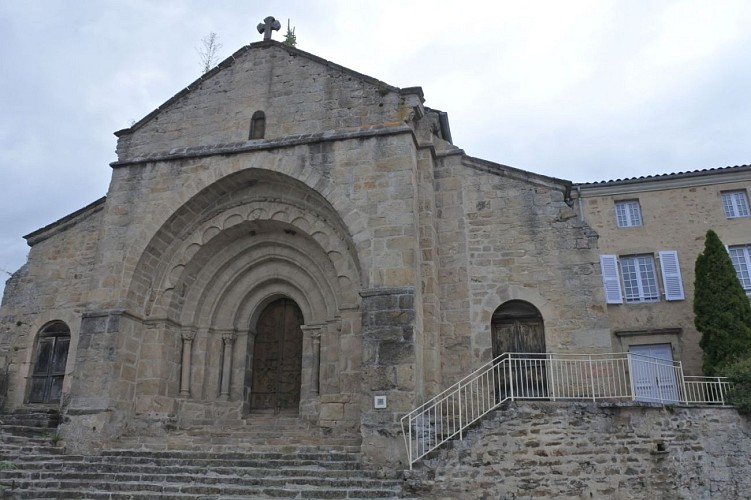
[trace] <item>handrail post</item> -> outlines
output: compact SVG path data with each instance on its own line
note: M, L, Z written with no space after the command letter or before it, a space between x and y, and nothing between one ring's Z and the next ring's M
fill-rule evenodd
M681 382L681 386L683 391L683 395L682 399L684 403L688 404L688 394L687 389L684 372L683 371L682 362L678 361L678 364Z
M511 401L514 401L514 382L512 372L512 358L510 352L507 359L508 361L508 365L509 369L508 370L509 374L508 381L509 385L510 397Z
M592 360L592 356L590 355L589 354L588 358L590 377L590 384L592 392L592 398L593 402L596 402L596 395L594 377L593 365Z
M463 412L462 405L461 389L462 387L461 383L459 383L457 388L458 394L458 398L459 402L458 406L459 414L459 434L460 440L463 440L463 433L462 412Z
M631 389L632 400L635 401L636 399L636 392L634 382L634 372L632 362L632 356L629 351L627 354L627 362L629 371L628 375Z
M409 458L410 470L412 470L413 464L412 435L412 415L410 414L408 422L408 432L409 438L408 443L408 452Z
M720 380L720 377L716 377L716 382L719 388L720 400L721 403L724 407L725 403L723 389L723 385Z
M550 374L549 381L550 379L549 386L551 398L551 402L556 400L556 389L554 371L552 355L553 354L549 353L545 355L548 362L547 372Z

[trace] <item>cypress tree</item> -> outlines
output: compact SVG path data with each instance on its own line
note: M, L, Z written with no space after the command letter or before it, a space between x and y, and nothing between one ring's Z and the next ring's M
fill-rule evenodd
M751 354L751 305L738 279L730 258L724 246L715 232L710 229L706 235L704 252L697 257L695 268L695 282L694 301L695 325L701 336L700 345L704 351L703 370L706 375L713 376L721 374L727 367L735 361Z

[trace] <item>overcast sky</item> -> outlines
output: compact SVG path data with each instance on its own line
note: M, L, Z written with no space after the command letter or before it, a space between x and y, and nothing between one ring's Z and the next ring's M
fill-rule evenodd
M223 46L219 53L222 60L244 45L262 39L255 27L268 14L279 18L285 27L273 37L282 41L288 18L296 29L298 48L399 87L422 86L427 106L448 112L454 143L472 156L577 182L586 182L751 163L751 1L567 0L546 1L492 0L371 1L87 0L1 0L0 15L0 273L13 272L24 263L28 248L22 236L71 213L106 194L116 141L112 133L138 120L200 76L201 64L197 49L203 36L216 31Z

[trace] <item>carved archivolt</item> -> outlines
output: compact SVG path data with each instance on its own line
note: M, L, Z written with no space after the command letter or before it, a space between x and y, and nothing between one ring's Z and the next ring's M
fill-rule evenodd
M281 293L297 301L307 319L325 320L335 315L340 304L351 302L360 286L360 272L354 244L341 218L319 194L291 179L289 185L279 181L278 177L273 181L251 181L231 192L224 192L214 200L204 200L200 212L189 203L171 218L149 244L134 274L134 284L131 288L131 300L142 305L146 316L168 317L180 323L226 328L247 328L251 309Z

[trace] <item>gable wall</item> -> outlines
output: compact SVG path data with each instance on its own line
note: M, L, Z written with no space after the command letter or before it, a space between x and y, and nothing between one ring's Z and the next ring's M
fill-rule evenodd
M276 43L254 45L248 50L238 52L235 62L195 84L190 91L167 106L133 132L120 137L117 152L120 160L168 152L173 149L248 141L251 117L255 111L264 111L266 118L266 139L277 139L282 137L401 123L406 116L400 107L400 97L393 88L368 82L343 69Z

